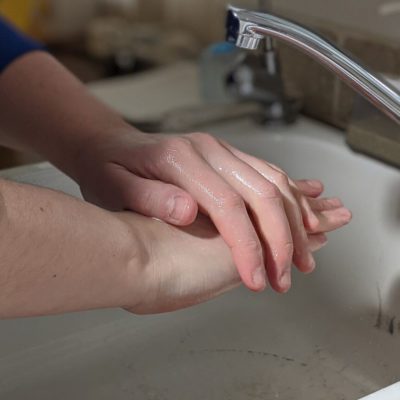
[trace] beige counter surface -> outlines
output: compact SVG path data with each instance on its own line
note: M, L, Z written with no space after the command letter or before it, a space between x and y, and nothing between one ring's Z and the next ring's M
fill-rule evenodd
M94 94L125 117L133 121L138 120L158 120L167 112L183 108L199 106L202 102L199 89L198 78L198 69L196 64L192 62L183 62L153 71L143 73L138 75L114 78L89 85L93 94Z

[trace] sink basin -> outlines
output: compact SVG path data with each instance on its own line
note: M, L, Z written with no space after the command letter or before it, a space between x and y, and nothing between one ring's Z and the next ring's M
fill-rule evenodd
M280 165L294 178L319 178L325 182L328 195L339 195L354 214L353 224L330 236L330 244L317 255L318 270L309 277L295 272L293 290L284 296L267 291L262 294L253 294L242 288L201 306L171 314L145 317L136 317L119 310L98 311L43 318L0 322L0 397L9 400L31 399L160 400L232 400L239 399L323 400L358 399L379 390L400 380L400 176L397 170L352 152L344 145L344 139L336 130L303 119L291 128L261 128L245 121L210 127L210 131L248 152ZM54 187L78 195L78 189L72 182L46 163L32 168L17 171L18 180ZM6 172L6 176L16 176L16 171Z

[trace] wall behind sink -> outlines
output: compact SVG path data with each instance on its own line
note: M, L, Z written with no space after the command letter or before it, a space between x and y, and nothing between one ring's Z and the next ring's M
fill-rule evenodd
M400 41L400 1L380 0L337 0L333 1L325 0L268 0L263 2L283 15L298 16L302 19L312 19L322 22L329 22L345 26L361 32L388 38ZM228 2L224 0L162 0L164 4L165 17L168 22L180 25L189 26L206 41L215 39L222 31L218 25L220 18L223 18L224 8ZM231 4L252 8L256 8L259 2L255 0L232 0ZM160 6L161 0L156 0L152 2ZM148 3L150 0L141 0Z

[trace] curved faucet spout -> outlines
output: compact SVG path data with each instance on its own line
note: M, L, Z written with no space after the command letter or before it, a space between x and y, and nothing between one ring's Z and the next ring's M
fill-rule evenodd
M229 6L228 12L227 29L228 40L235 42L238 47L251 50L257 49L265 37L274 37L290 44L315 59L333 72L392 119L400 125L400 92L378 75L367 68L333 44L319 35L300 25L273 15L250 11Z

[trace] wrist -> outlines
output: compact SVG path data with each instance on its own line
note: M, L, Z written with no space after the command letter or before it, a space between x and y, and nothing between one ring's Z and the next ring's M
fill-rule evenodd
M135 277L133 286L137 295L125 309L136 314L149 314L169 312L195 305L217 296L239 285L240 279L234 266L230 254L229 249L215 230L211 222L205 218L200 218L192 225L186 228L178 229L163 222L133 214L128 213L128 217L135 219L134 223L141 228L139 234L142 247L146 250L142 253L141 266L138 279L137 268L131 263L131 276Z
M154 242L150 227L152 220L130 212L120 212L114 213L120 224L120 241L124 250L123 251L120 265L122 266L118 274L118 280L114 285L116 289L117 307L123 308L133 312L140 308L141 304L145 302L149 291L149 277L153 260L152 253L152 249Z

